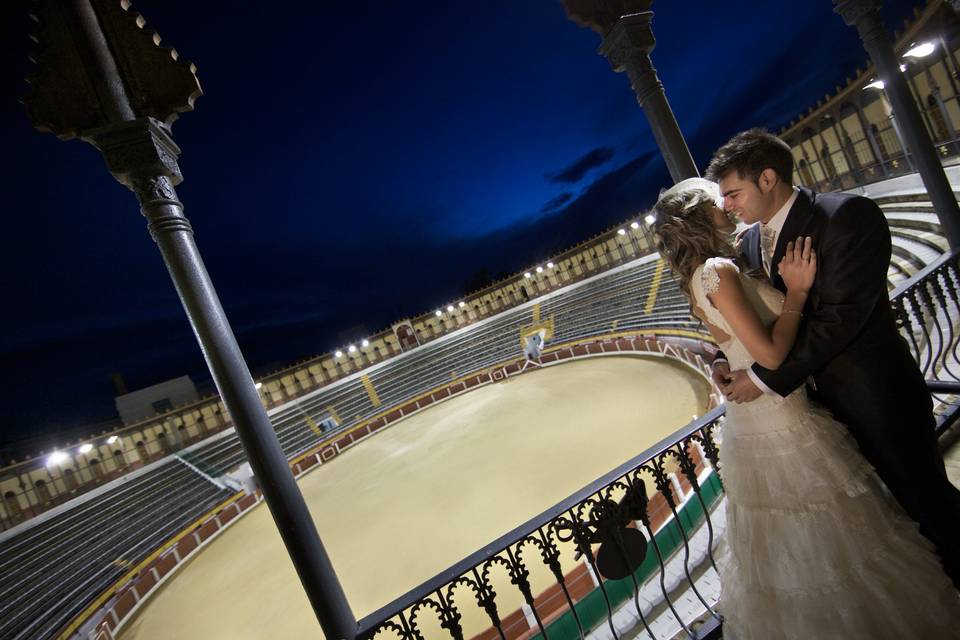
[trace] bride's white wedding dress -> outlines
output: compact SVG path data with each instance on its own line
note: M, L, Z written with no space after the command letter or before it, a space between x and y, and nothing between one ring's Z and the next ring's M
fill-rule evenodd
M728 403L720 453L720 472L726 493L727 530L716 554L721 583L720 613L724 616L724 640L772 640L786 638L810 640L888 639L892 640L960 638L960 597L943 571L932 546L893 500L857 448L848 431L823 408L810 402L803 387L781 400L767 394L748 404ZM695 272L690 286L693 299L708 323L728 337L720 345L734 370L747 368L755 361L705 295L719 289L718 264L737 268L730 259L712 258ZM784 296L766 281L739 274L744 291L765 325L773 324L781 309Z

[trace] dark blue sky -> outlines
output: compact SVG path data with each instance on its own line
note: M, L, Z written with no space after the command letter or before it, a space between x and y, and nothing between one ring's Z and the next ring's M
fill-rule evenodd
M173 127L185 180L178 190L219 293L253 370L259 372L343 345L339 333L361 324L375 332L399 317L422 312L459 296L473 273L520 270L648 207L670 180L627 80L596 53L599 36L568 21L559 0L489 0L478 2L253 3L140 0L134 6L180 55L196 64L205 95ZM0 415L4 440L67 429L114 415L110 371L121 371L132 389L188 373L198 382L207 378L202 358L133 197L109 176L96 150L77 140L67 143L33 130L16 98L25 93L30 26L24 3L6 3L1 14L5 31L0 97L5 205L0 346L5 397ZM657 47L652 57L699 166L734 132L754 125L776 128L810 106L867 60L855 32L832 13L829 0L757 2L753 0L660 2L653 5ZM887 0L887 24L899 27L919 1Z

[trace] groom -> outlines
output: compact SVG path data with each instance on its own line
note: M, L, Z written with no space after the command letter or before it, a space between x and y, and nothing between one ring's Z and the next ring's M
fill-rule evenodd
M827 407L851 432L865 457L926 537L933 541L954 584L960 587L960 492L949 483L937 445L931 398L919 369L895 325L886 285L892 239L883 213L869 198L837 193L818 193L792 185L794 162L790 147L764 130L754 129L738 134L716 152L707 170L708 178L719 183L725 209L752 226L740 236L740 254L752 268L763 268L777 289L786 291L776 268L788 242L802 236L811 236L818 259L818 274L803 311L804 321L793 349L780 367L773 371L754 364L750 370L731 372L727 363L719 359L714 364L714 377L729 402L750 402L765 393L784 397L807 382L813 398Z

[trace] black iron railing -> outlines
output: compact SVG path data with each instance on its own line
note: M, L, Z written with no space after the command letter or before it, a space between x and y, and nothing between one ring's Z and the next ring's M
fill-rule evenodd
M653 638L670 638L685 630L690 637L703 638L718 629L720 618L713 609L715 593L706 593L703 578L714 563L712 552L717 535L712 511L723 492L717 474L717 444L714 437L723 410L717 408L528 522L360 621L359 639L394 636L403 640L415 640L440 634L457 640L477 637L507 640L520 637L585 638L592 628L605 624L617 639L631 627L642 626Z
M934 262L892 293L891 300L900 331L906 338L934 399L938 434L948 430L960 413L960 334L957 329L960 315L960 253L950 252Z

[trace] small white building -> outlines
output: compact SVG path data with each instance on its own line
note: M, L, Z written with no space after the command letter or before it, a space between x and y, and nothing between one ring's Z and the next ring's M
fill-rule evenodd
M133 424L157 414L165 412L182 405L199 400L199 396L195 386L189 376L183 376L134 391L115 397L115 402L118 413L125 425Z

